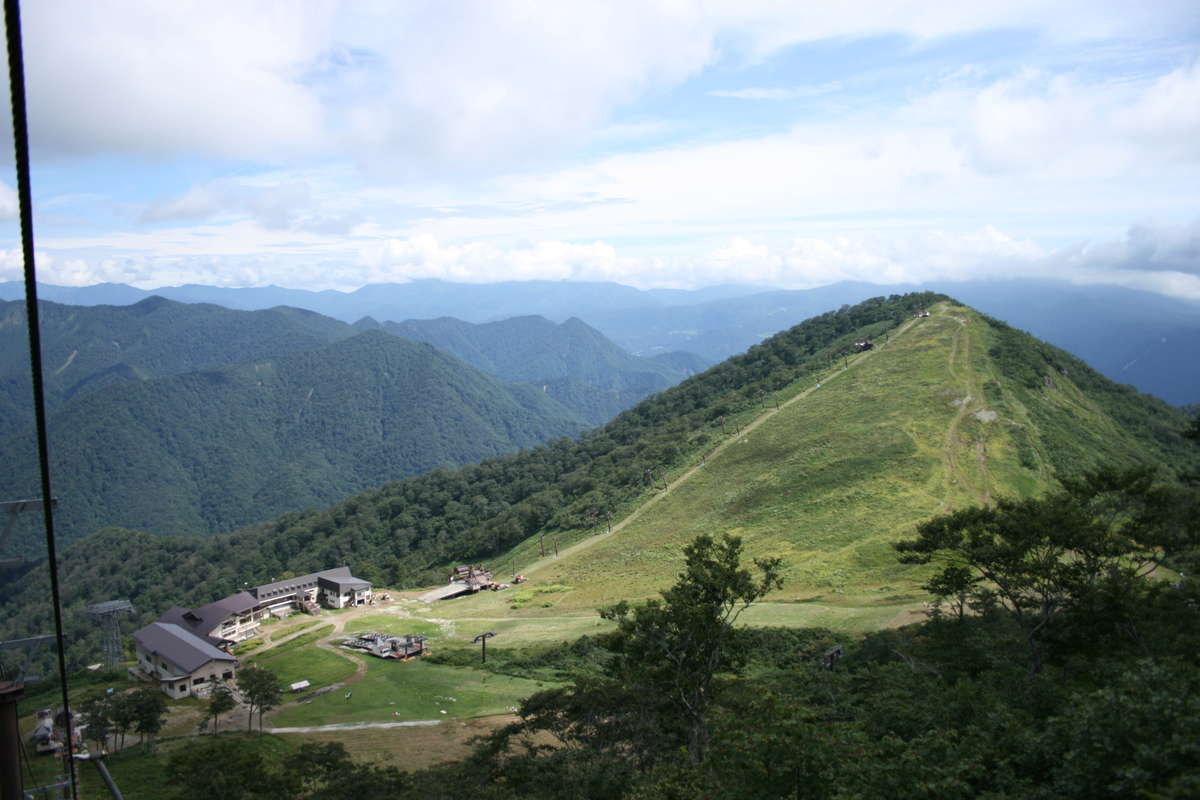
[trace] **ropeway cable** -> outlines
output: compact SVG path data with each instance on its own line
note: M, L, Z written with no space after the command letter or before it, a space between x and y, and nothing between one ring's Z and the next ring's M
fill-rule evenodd
M53 521L47 433L33 237L29 147L19 0L5 0L5 19L12 118L25 284L26 306L37 441L39 453L47 557L53 607L66 735L65 752L68 768L72 800L78 800L77 774L73 754L73 723L68 691L61 603Z

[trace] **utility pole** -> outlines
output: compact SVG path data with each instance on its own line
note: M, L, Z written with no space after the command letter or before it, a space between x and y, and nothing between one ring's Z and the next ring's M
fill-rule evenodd
M473 640L473 643L481 643L481 663L486 663L486 643L487 639L495 636L495 633L489 631L476 636Z

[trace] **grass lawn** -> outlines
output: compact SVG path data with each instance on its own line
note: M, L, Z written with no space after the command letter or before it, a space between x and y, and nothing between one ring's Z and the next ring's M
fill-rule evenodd
M471 669L438 665L418 660L406 663L371 659L367 675L352 686L352 694L348 700L340 689L303 704L283 709L272 716L269 725L276 727L304 726L343 723L466 718L507 712L523 698L545 686L539 682L497 675Z
M276 657L260 659L256 661L256 666L268 669L277 675L281 684L285 686L307 679L314 689L345 680L355 673L356 665L347 659L314 646L310 646L302 649L288 651Z
M395 635L410 634L423 635L430 638L438 637L441 633L441 627L436 623L421 619L404 617L393 614L372 614L348 621L344 629L346 633L355 633L376 632Z
M270 640L277 641L300 631L316 626L320 624L319 620L309 617L300 622L287 625L270 631Z
M333 633L335 625L327 624L310 630L275 647L254 653L247 660L256 664L260 664L268 660L273 659L285 653L306 648L313 643Z

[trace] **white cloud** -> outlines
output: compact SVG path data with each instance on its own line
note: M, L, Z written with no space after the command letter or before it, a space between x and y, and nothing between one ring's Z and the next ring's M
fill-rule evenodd
M792 237L777 245L736 236L698 256L630 256L606 241L570 242L548 240L504 246L485 242L444 244L428 234L353 243L305 233L297 241L281 241L254 223L242 223L215 235L180 236L174 247L150 249L147 241L129 237L122 240L56 242L38 256L40 280L63 285L84 285L105 281L128 283L146 288L190 282L229 286L283 285L310 288L354 289L364 284L432 278L471 283L519 280L614 281L634 286L691 288L730 282L799 289L848 280L887 284L1017 277L1055 277L1082 283L1108 283L1200 301L1200 219L1187 225L1134 225L1121 240L1086 242L1052 251L989 226L958 232L944 230ZM20 277L20 252L12 250L0 253L0 279ZM98 255L81 255L90 245ZM110 254L119 243L122 255ZM54 245L73 245L56 252Z
M777 88L769 88L755 87L732 90L712 90L708 94L714 96L735 99L777 101L807 98L836 92L842 89L842 83L838 81L833 81L824 84L811 86L797 86Z
M274 159L310 151L323 140L323 110L318 99L301 81L302 72L326 46L332 5L312 2L297 6L258 2L224 4L190 0L167 3L132 0L115 3L80 2L30 3L23 18L32 144L41 156L129 153L145 156L196 154Z
M44 157L115 153L155 156L194 154L275 161L306 154L334 155L402 167L402 174L489 167L495 159L535 158L567 149L607 123L615 108L652 92L675 86L720 58L736 63L761 59L790 45L826 39L896 34L919 41L996 28L1029 30L1060 40L1174 34L1197 27L1192 0L1134 4L1109 0L1012 0L1006 3L874 2L863 0L818 4L765 0L589 0L567 3L503 0L400 4L310 0L302 3L124 0L112 3L60 0L29 5L24 18L33 143ZM741 96L768 99L810 90L803 87L741 90ZM1170 87L1164 87L1163 110L1171 107Z
M1200 216L1189 224L1179 225L1168 225L1145 223L1131 226L1121 240L1082 244L1056 253L1056 260L1068 268L1093 270L1174 273L1200 277Z
M1052 169L1093 176L1121 173L1148 156L1157 164L1179 161L1200 161L1200 61L1159 76L1148 84L1119 81L1085 82L1071 75L1051 75L1031 70L989 85L970 99L968 124L962 132L977 166L986 171L1041 171Z
M303 181L295 181L257 185L253 182L215 181L193 186L180 195L158 198L143 209L138 221L151 223L168 222L206 222L223 218L227 220L251 219L267 230L291 230L344 235L364 218L355 210L342 213L323 213L318 210L310 185Z

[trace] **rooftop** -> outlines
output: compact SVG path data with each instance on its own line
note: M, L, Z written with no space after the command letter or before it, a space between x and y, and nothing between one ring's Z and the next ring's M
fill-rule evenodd
M175 624L156 622L148 625L134 633L134 639L145 651L159 655L189 673L197 669L212 660L217 660L236 663L237 659L211 645L204 639Z

